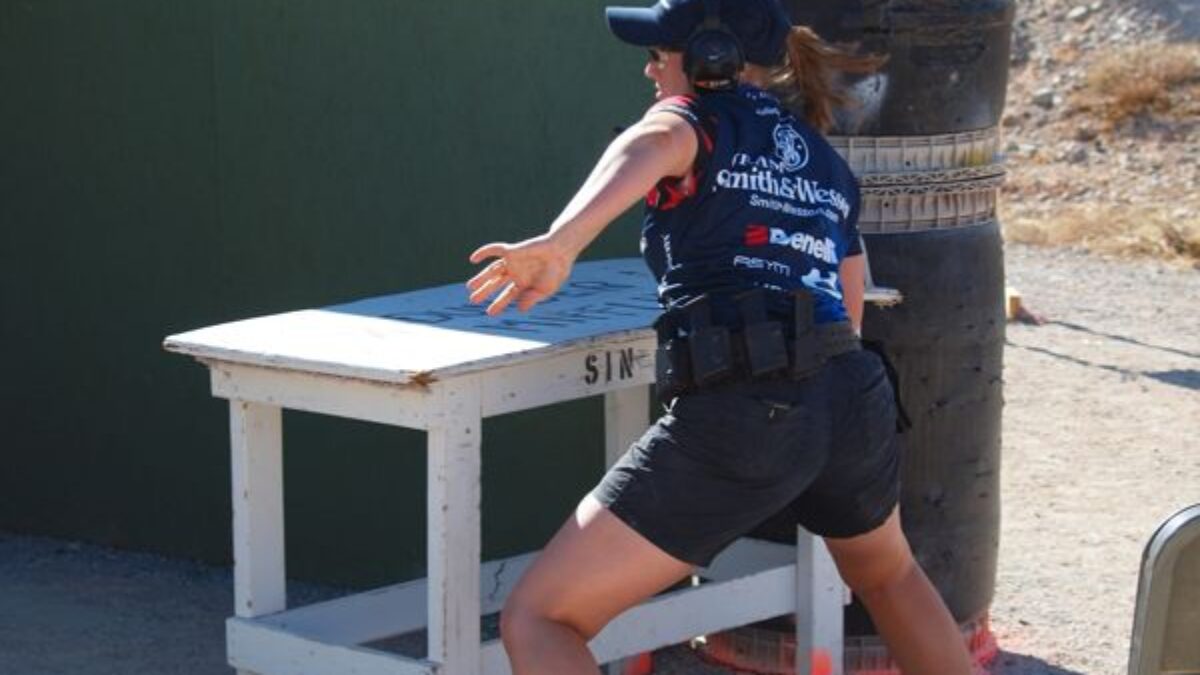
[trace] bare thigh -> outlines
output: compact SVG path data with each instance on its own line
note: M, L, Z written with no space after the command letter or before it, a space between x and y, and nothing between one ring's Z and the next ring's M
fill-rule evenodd
M618 614L691 574L693 566L669 555L644 538L607 510L589 494L540 554L518 583L504 611L528 612L570 626L586 639L590 639Z

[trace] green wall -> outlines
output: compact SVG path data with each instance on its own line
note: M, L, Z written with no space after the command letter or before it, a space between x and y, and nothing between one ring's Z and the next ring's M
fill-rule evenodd
M0 285L4 434L0 442L0 528L97 542L223 563L229 562L228 418L225 404L210 397L203 367L159 349L163 336L213 323L462 280L470 273L465 256L479 242L539 233L586 174L616 126L635 119L649 100L650 85L640 78L642 54L611 39L602 22L602 2L451 0L420 4L399 0L124 0L101 3L58 0L0 0ZM424 555L424 439L419 433L290 413L284 416L289 571L295 577L372 585L422 574ZM494 556L538 546L598 475L602 462L600 404L593 400L488 421L484 451L485 555ZM592 256L636 255L636 217L625 217L598 242Z

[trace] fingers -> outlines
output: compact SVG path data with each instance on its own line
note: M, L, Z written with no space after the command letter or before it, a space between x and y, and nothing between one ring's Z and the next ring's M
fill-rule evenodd
M472 304L478 304L499 290L504 281L503 279L497 276L482 281L474 286L475 278L468 282L468 288L472 291L469 295L469 302Z
M471 263L476 264L488 258L499 257L505 254L511 248L507 245L502 243L494 242L482 246L472 253L469 258Z
M500 313L515 300L519 311L527 312L535 305L549 297L548 293L534 289L521 290L515 283L509 283L488 308L487 313L493 316ZM494 279L470 295L470 303L477 304L482 302L499 288L502 282Z
M507 260L504 256L510 247L503 244L488 244L477 249L470 257L471 262L478 263L490 257L498 257L466 283L469 292L469 302L476 304L483 302L498 291L501 292L487 309L487 313L493 316L502 312L519 295L519 289L509 273Z
M469 301L473 304L483 303L491 296L496 295L486 311L489 316L499 315L514 301L520 311L525 312L549 297L553 291L535 289L533 285L546 286L538 281L539 276L544 276L545 261L533 252L536 247L529 241L515 245L492 243L482 246L472 253L469 258L472 263L478 264L491 258L495 258L466 283L469 294Z
M503 312L513 300L517 298L520 291L515 284L509 283L500 294L489 306L485 312L490 316L495 316Z
M475 291L490 282L499 281L503 281L507 274L507 264L504 258L494 261L473 277L467 283L468 290Z

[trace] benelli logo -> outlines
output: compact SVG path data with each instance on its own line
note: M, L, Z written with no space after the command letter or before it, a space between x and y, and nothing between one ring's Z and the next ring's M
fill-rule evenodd
M768 243L770 234L769 228L764 225L751 224L746 226L744 242L746 246L763 246Z
M831 264L837 264L836 243L827 237L823 239L818 239L806 233L800 232L790 233L780 228L768 227L764 225L752 224L746 226L744 240L746 246L763 246L768 244L787 247L800 251Z

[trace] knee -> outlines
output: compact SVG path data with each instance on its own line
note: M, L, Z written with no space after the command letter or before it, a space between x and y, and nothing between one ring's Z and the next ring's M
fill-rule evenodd
M585 641L592 637L559 612L550 607L532 601L515 592L505 602L500 615L500 632L502 641L510 652L537 643L551 633L560 633L565 630L577 635Z
M506 601L501 611L500 618L500 636L505 645L510 648L517 646L528 640L538 621L542 620L541 613L514 593Z

